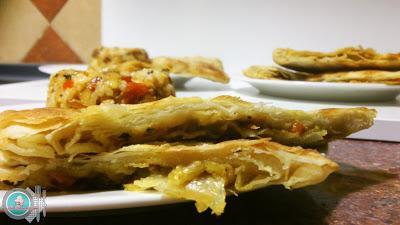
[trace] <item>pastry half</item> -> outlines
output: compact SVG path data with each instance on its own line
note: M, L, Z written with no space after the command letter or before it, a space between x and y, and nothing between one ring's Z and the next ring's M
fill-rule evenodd
M16 153L21 155L35 157L54 158L56 154L69 157L83 153L96 153L112 151L128 145L159 141L163 142L190 141L197 141L218 142L243 138L250 138L254 139L268 137L277 142L287 145L314 146L326 143L331 140L344 137L350 134L371 126L376 113L375 110L364 108L330 109L308 112L297 110L288 110L242 101L236 97L222 96L212 99L190 98L181 98L169 97L158 101L133 105L106 104L90 106L79 110L52 108L47 108L17 111L7 111L0 114L0 149Z
M152 59L152 66L153 68L184 76L195 77L199 77L222 83L228 83L230 79L224 71L222 63L219 59L215 58L209 58L197 56L198 57L184 57L180 58L160 56Z
M30 157L4 150L0 147L0 179L3 187L22 187L40 184L47 189L58 189L65 190L82 188L83 183L88 188L94 189L108 185L124 185L125 189L132 191L156 190L174 198L181 198L195 201L197 209L200 213L210 207L214 214L220 215L224 210L226 204L225 199L227 193L237 193L273 185L282 185L289 189L299 188L321 182L331 173L338 169L338 165L315 151L298 147L288 147L271 141L267 139L251 140L243 140L239 139L215 144L190 142L186 143L163 143L130 145L113 151L96 154L79 154L71 160L56 154L54 160L43 157Z
M381 54L370 48L354 47L347 47L331 52L301 51L288 48L279 48L274 50L273 55L273 60L279 65L293 70L316 73L321 72L343 71L362 70L400 70L400 53L393 53Z

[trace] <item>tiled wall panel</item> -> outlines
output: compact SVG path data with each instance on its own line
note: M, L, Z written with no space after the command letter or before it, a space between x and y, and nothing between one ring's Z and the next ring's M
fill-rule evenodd
M54 62L79 63L87 61L90 56L92 49L100 45L101 13L100 0L0 0L0 63L50 63Z

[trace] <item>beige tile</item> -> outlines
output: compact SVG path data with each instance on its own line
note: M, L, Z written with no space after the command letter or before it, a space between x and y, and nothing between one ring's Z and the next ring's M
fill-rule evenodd
M23 59L25 55L39 38L48 26L48 23L46 19L29 0L0 0L0 29L1 27L0 36L0 63L10 63L19 62Z
M100 0L87 0L83 1L79 0L69 0L54 19L51 24L53 28L61 37L82 60L87 61L91 54L92 50L100 45L100 24L101 20L100 15L101 11L100 4Z

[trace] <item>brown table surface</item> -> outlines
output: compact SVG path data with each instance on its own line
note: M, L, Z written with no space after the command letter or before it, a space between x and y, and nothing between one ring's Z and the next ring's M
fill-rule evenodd
M290 191L280 187L270 187L255 191L241 194L237 197L233 196L227 198L227 206L223 215L219 217L212 215L208 211L201 214L197 213L192 202L158 207L83 213L55 214L48 214L46 218L42 218L41 224L131 224L274 224L390 224L400 224L400 143L353 140L339 140L329 144L327 156L341 164L341 171L332 175L323 183L307 188ZM25 220L17 222L1 214L0 219L0 224L28 224Z

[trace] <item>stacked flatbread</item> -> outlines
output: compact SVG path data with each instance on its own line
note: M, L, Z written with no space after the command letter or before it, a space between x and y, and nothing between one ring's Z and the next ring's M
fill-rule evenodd
M225 198L227 193L238 193L272 185L282 185L289 189L299 188L321 182L331 173L338 170L338 165L315 150L305 147L317 146L372 126L376 111L365 108L329 109L310 112L295 110L287 110L259 104L254 104L229 96L221 96L213 99L167 97L157 101L134 105L118 104L108 104L94 105L80 109L58 108L45 108L17 111L8 111L0 113L0 183L3 188L22 187L40 184L48 190L59 189L63 190L89 188L89 189L119 187L132 191L143 190L156 190L173 197L194 200L199 213L209 208L219 216L225 208Z
M396 53L380 54L371 48L353 47L347 47L328 53L309 51L301 51L285 48L278 48L273 53L273 60L281 67L271 66L252 66L245 70L244 74L249 77L261 79L275 79L300 80L326 82L340 82L363 83L380 83L392 85L400 85L400 53Z

